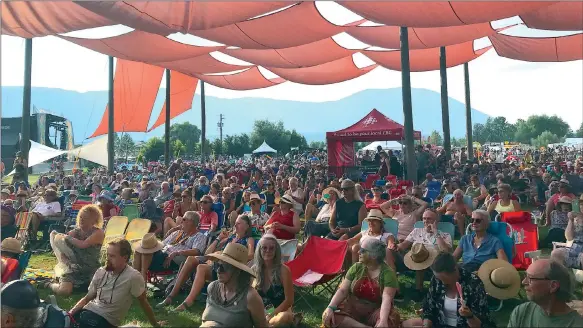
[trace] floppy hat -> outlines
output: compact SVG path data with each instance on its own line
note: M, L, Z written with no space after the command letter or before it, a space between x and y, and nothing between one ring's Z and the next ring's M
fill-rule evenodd
M366 218L364 219L367 220L378 220L382 222L383 222L383 214L381 210L377 209L371 209Z
M563 203L571 205L572 203L572 199L570 197L566 196L563 196L559 198L558 203Z
M104 191L103 190L99 196L98 195L98 200L101 199L105 199L111 201L115 200L114 199L113 195L109 192L105 190Z
M322 193L322 195L323 199L327 202L328 201L330 192L332 191L336 193L337 198L342 198L342 193L337 189L333 187L329 187L325 189L324 189Z
M280 203L293 204L293 198L292 200L291 196L287 195L283 195L280 199Z
M142 254L151 254L161 250L163 246L162 242L158 241L154 233L148 233L144 235L141 241L134 243L134 250Z
M518 295L521 285L521 279L519 274L515 267L507 261L498 259L492 259L483 263L478 270L478 276L483 283L487 293L496 299L503 300L512 298Z
M251 202L253 200L259 200L262 204L265 203L265 199L263 199L256 193L252 193L251 195L250 193L250 198L249 202Z
M410 270L418 271L426 269L432 265L436 256L437 256L437 251L433 248L426 248L424 244L420 243L415 243L412 247L410 251L404 256L404 263Z
M10 237L9 238L5 238L1 243L0 247L0 251L5 252L9 252L11 253L18 254L22 253L21 244L21 242L17 239Z
M41 307L41 302L36 289L28 280L14 280L4 285L1 290L0 295L2 299L2 306L6 306L15 309L36 309ZM19 297L11 297L15 295Z
M254 271L247 265L248 259L248 248L240 244L233 243L229 243L222 252L217 252L207 255L208 258L220 261L222 261L250 274L251 276L256 277Z

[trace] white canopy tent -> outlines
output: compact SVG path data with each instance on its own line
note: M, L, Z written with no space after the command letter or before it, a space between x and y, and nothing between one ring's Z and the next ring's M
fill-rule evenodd
M381 146L383 150L402 150L403 147L402 144L396 141L375 141L366 146L359 150L363 152L367 150L372 151L376 151L378 146Z
M29 151L28 167L32 167L36 165L44 162L60 155L67 153L67 151L59 150L51 148L31 140L30 142L31 144ZM15 173L15 170L13 170L6 176L9 176Z
M75 148L68 152L76 157L84 159L107 167L108 163L108 152L107 150L108 138L109 137L106 136L96 139L85 145Z
M259 147L252 152L253 154L264 153L277 153L277 151L271 147L264 141Z

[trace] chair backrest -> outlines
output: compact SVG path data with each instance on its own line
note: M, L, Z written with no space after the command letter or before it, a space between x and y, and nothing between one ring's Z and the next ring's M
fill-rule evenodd
M139 217L139 210L137 204L127 204L123 209L121 215L125 217L130 221Z
M218 217L218 228L222 228L224 224L224 221L226 209L224 203L220 202L217 203L213 203L211 209L216 212Z
M455 231L456 227L452 223L448 222L438 222L437 227L438 230L442 232L447 233L451 236L452 240L454 239L455 235ZM416 228L422 228L425 226L424 225L423 221L417 221L414 226Z
M125 232L128 225L128 218L123 216L114 216L109 219L106 230L105 231L105 237L112 236L116 236L123 235Z
M511 264L514 256L514 252L513 250L515 246L512 237L515 234L511 225L505 222L490 222L487 232L497 237L502 243L505 252Z
M294 259L297 249L298 244L298 240L297 239L287 240L277 239L278 243L280 244L281 250L282 262L285 263Z
M473 209L473 201L470 195L464 195L464 203L471 209ZM452 194L446 194L443 199L442 204L443 205L453 199L454 195Z
M347 242L321 238L316 236L310 236L301 254L293 260L286 263L290 270L295 285L297 279L310 270L313 272L325 275L337 275L341 273L347 249Z
M398 233L398 221L394 219L390 218L385 218L383 219L384 223L384 230L392 234L396 237ZM362 222L361 229L362 232L367 230L368 228L368 222L369 221L365 220Z
M398 182L398 186L396 186L400 189L404 189L405 190L409 188L413 187L413 182L409 180L402 180Z
M127 228L125 239L131 242L138 241L142 239L144 235L148 233L151 227L151 221L147 219L136 218L130 222Z
M19 275L21 278L28 266L29 261L31 257L32 253L31 251L26 251L22 253L21 253L18 259L19 264L19 268L20 272Z

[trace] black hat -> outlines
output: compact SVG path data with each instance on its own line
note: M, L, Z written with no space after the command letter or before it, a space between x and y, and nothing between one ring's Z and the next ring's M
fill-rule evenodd
M0 295L2 299L2 305L5 306L16 309L35 309L41 306L41 302L36 289L28 280L15 280L3 286ZM12 297L16 295L19 297Z

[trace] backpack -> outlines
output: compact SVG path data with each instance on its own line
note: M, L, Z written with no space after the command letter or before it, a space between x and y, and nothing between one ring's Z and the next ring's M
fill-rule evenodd
M46 318L44 323L43 328L71 328L75 326L71 316L65 311L58 307L56 303L56 299L54 295L50 295L49 298L50 303L46 304L45 309L45 314Z

